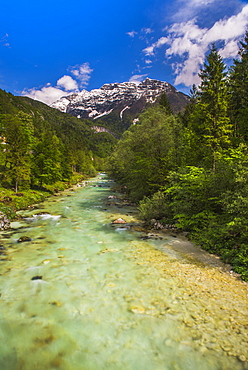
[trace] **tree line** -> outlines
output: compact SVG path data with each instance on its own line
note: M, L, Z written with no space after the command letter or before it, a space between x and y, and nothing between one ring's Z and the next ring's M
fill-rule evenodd
M207 250L221 256L224 261L231 264L244 279L248 281L248 113L248 31L240 44L238 59L234 60L232 65L228 70L215 44L211 47L199 75L201 81L198 87L192 86L189 104L183 113L173 116L164 93L156 106L151 107L140 115L138 124L132 126L125 132L116 149L110 158L108 171L121 184L125 186L131 199L139 203L140 217L147 222L156 219L165 224L176 224L178 229L188 232L190 238Z
M34 188L39 188L56 183L58 181L69 181L74 173L84 174L88 176L94 176L104 163L104 159L110 152L116 143L116 139L108 133L95 134L90 127L92 123L81 120L53 109L42 103L23 97L16 97L0 89L0 187L12 189L16 192Z

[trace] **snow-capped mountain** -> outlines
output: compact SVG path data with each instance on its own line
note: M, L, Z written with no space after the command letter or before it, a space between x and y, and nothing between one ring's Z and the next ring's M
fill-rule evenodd
M126 112L135 113L140 113L148 103L154 103L162 93L166 93L168 99L174 112L180 111L188 102L188 97L184 94L176 90L173 86L166 82L146 78L144 81L139 84L129 82L105 84L100 88L89 91L85 90L61 98L50 106L79 118L83 118L96 119L107 115L114 111L117 111L121 119L122 119Z

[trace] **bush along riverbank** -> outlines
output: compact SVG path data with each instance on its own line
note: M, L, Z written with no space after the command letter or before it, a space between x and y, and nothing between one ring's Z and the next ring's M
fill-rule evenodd
M10 222L18 217L16 212L20 210L27 209L35 204L42 202L48 197L57 193L63 191L80 182L88 179L87 175L78 174L74 174L71 179L67 182L59 181L51 185L47 185L41 188L30 189L17 192L11 189L0 188L0 230L4 230L10 227Z
M157 232L168 233L173 236L182 235L192 242L197 247L219 257L227 265L227 269L232 271L244 281L248 281L248 233L245 220L233 218L233 214L222 213L222 214L206 211L198 211L199 201L197 194L200 198L199 183L195 177L193 191L188 184L180 187L174 184L166 190L159 191L149 197L145 197L140 201L134 204L134 199L130 197L131 191L127 186L118 184L115 189L118 192L124 194L129 203L136 206L138 211L137 214L139 220L143 221L143 225L144 229ZM211 196L210 188L203 190ZM179 211L184 212L179 214Z

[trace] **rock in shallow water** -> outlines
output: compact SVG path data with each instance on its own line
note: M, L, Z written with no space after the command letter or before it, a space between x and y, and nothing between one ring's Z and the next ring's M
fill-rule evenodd
M112 224L126 224L127 223L123 218L119 218L113 221L112 220Z
M42 280L42 276L35 276L30 279L32 280Z
M0 212L0 230L5 230L9 228L10 228L10 222L7 217L3 212Z
M17 241L19 243L32 241L32 239L31 238L26 236L24 236L20 237Z

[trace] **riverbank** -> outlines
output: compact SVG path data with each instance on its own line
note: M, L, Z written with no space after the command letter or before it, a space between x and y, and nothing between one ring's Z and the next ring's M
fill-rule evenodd
M17 211L23 210L27 209L32 208L33 205L38 204L44 201L51 196L67 189L78 184L79 183L88 179L87 175L75 174L70 181L65 182L59 181L51 185L45 185L44 187L40 188L24 190L17 193L11 189L0 188L0 211L11 221L18 218Z

